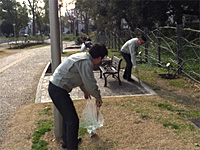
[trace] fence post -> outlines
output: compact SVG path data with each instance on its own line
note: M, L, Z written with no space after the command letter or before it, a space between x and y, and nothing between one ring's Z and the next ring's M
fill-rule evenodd
M178 61L178 74L181 74L182 70L182 49L181 36L182 36L181 31L181 25L177 25L176 31L177 37L177 53L178 59L177 57Z
M127 36L126 32L128 31L123 31L123 44L124 44L126 40L126 34Z
M108 31L108 39L109 37L108 41L109 43L108 44L110 49L111 45L110 47L110 31Z
M147 40L145 44L145 61L148 62L148 28L146 26L144 30L145 36Z
M120 37L121 33L120 35L120 30L118 30L118 49L120 52Z
M112 50L114 46L113 45L114 42L112 41L114 40L113 35L113 31L111 34L112 40L111 38L112 44Z
M117 49L116 38L116 34L117 34L115 29L114 36L114 40L115 46L114 44L115 48L116 49Z
M159 63L158 61L158 67L161 67L161 53L160 55L161 47L160 49L161 41L161 36L159 26L158 28L158 38L157 36L158 44L158 59Z
M129 27L128 32L128 40L131 39L131 32Z
M138 37L138 32L137 28L135 28L134 33L135 33L135 37Z

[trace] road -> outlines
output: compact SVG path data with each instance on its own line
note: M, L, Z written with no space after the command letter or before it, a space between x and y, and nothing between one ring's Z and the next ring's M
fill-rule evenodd
M29 104L34 102L37 88L38 82L43 71L46 65L50 60L51 54L50 46L46 46L44 47L43 47L32 49L21 51L15 54L0 59L0 148L1 150L1 146L2 140L6 133L6 125L7 121L11 118L13 113L18 109L20 109L21 106Z

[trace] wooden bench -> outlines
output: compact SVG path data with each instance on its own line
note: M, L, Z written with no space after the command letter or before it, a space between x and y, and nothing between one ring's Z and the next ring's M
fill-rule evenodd
M99 66L100 72L100 78L102 78L102 74L103 74L105 82L104 86L106 87L107 85L107 77L111 75L113 76L111 77L118 79L119 83L119 85L121 85L120 74L120 66L122 61L123 60L115 56L112 56L111 62L106 65L103 66Z

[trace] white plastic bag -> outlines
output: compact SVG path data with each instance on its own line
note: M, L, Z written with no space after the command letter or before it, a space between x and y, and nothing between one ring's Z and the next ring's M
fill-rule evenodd
M82 43L81 47L81 51L85 51L86 49L86 47L84 43Z
M86 128L91 138L95 133L96 129L102 126L103 126L103 122L104 122L103 116L99 109L96 105L96 104L95 100L93 100L89 99L88 101L87 99L87 103L86 106L83 111L82 114L82 115L80 119L80 127L85 128Z

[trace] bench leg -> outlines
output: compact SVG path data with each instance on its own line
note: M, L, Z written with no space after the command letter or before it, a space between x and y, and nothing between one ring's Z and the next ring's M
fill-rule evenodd
M118 74L119 86L121 86L121 82L119 72Z
M105 74L103 74L105 82L104 87L107 87L107 78Z
M102 78L102 72L100 68L100 78Z

